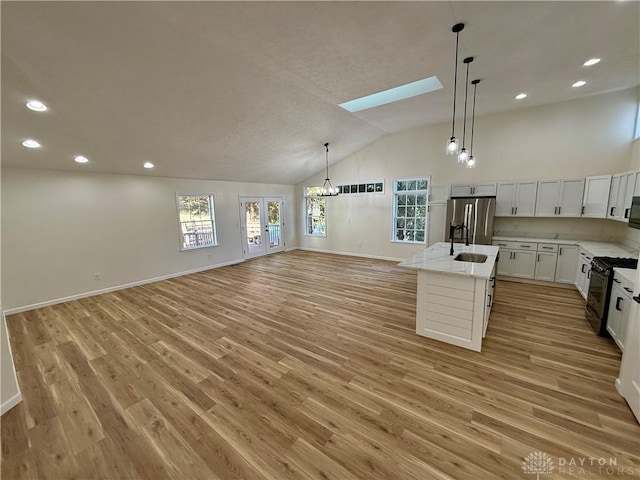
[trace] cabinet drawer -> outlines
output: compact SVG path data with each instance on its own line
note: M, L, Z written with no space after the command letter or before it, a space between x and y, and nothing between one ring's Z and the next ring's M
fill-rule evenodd
M537 246L538 244L537 250L540 252L557 252L558 250L558 244L544 243L538 243Z
M537 248L537 243L533 242L508 241L499 240L495 240L491 242L494 246L498 246L509 249L516 250L535 251Z

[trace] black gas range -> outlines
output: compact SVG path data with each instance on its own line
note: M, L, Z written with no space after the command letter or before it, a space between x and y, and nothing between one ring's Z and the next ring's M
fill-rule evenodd
M593 257L591 264L590 279L587 297L586 312L587 321L598 335L608 337L609 335L606 329L610 295L613 282L614 268L626 268L637 269L638 260L633 258L601 257Z

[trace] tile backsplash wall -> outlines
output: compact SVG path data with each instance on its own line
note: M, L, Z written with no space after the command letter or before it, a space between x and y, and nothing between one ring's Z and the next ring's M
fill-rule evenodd
M640 249L640 230L629 229L627 224L611 220L580 218L532 218L494 217L494 236L508 236L576 240L587 240L618 243L625 245L632 249Z

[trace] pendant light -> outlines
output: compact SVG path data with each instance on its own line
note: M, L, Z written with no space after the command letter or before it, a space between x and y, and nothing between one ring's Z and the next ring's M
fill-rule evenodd
M329 168L328 170L329 163L328 156L329 148L328 150L329 143L324 144L326 151L326 177L321 189L321 192L319 196L338 196L338 189L334 188L329 178Z
M467 164L469 157L469 152L465 149L466 135L467 107L468 100L469 69L470 63L475 59L472 57L468 57L464 59L464 62L467 66L466 72L465 89L464 105L463 128L463 137L462 148L458 155L458 163Z
M475 122L475 110L476 100L477 84L480 83L480 79L476 79L471 82L474 86L473 104L472 111L471 139L470 142L470 156L467 163L467 168L475 168L476 164L476 159L473 153L474 126Z
M452 27L452 32L456 34L455 66L454 71L454 85L453 104L452 127L451 137L447 143L446 150L446 155L457 155L459 151L459 142L455 135L455 124L456 104L457 82L458 59L459 37L459 32L464 29L464 23L458 23Z

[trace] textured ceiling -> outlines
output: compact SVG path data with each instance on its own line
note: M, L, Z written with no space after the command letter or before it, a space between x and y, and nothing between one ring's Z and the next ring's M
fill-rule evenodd
M478 91L477 115L539 105L635 86L640 83L640 2L486 2L2 2L2 161L4 166L292 184L324 169L324 142L331 141L331 164L391 132L445 122L450 119L455 35L449 30L457 21L467 24L460 37L461 57L475 55L470 77L483 79ZM415 98L352 114L336 106L341 102L430 76L436 74L445 88ZM48 113L36 114L23 106L28 98L38 98L50 106ZM44 147L32 151L19 145L23 138L36 138ZM590 57L601 57L603 62L588 69L581 64ZM92 162L81 166L71 160L77 154L87 155ZM515 102L514 96L522 90L530 95L524 102ZM577 79L589 80L585 88L570 88ZM148 172L140 167L147 160L157 166Z

